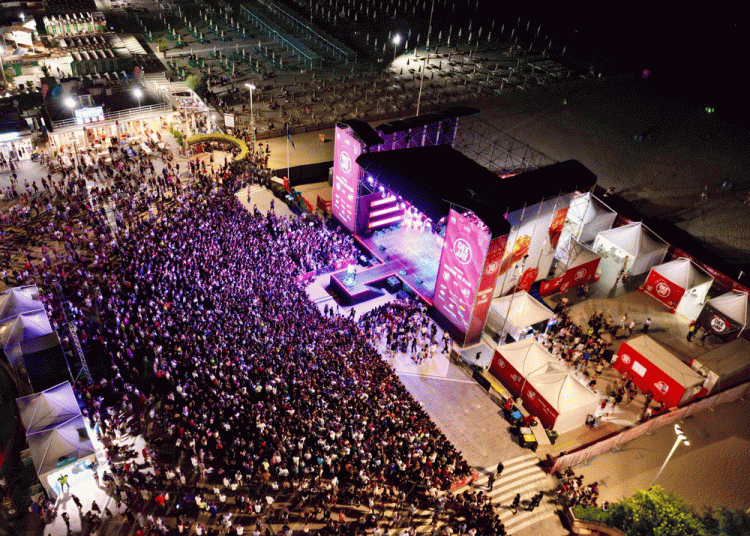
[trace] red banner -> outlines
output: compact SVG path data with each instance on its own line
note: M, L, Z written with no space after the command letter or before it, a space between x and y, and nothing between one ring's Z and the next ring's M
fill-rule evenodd
M634 384L643 391L652 393L655 401L664 403L666 407L672 407L677 405L685 392L685 388L665 372L649 361L626 343L622 343L618 353L618 358L613 367L624 375L631 377Z
M484 264L482 275L480 281L468 330L466 336L466 343L474 342L474 340L479 340L486 321L486 318L490 307L499 268L500 262L504 254L508 235L497 237L490 242Z
M555 215L550 226L549 231L550 243L553 248L557 248L558 242L562 232L568 211L568 207L565 207L558 210Z
M595 277L598 266L601 259L597 258L578 266L568 269L563 277L564 282L567 283L568 288L582 285L589 281Z
M518 237L517 237L512 250L502 262L499 269L498 276L503 274L516 263L519 261L528 253L531 242L531 237L528 235L523 235Z
M531 286L538 276L539 270L537 267L526 269L522 275L517 286L517 291L524 291L528 292L530 290Z
M545 297L559 292L566 274L548 281L541 282L540 287L540 292L541 296Z
M524 381L523 377L501 354L497 349L494 354L492 362L488 371L503 384L514 397L521 396Z
M685 290L660 274L654 269L651 270L644 286L646 292L673 310L677 307L685 291Z
M523 390L522 397L524 405L529 411L532 414L539 419L544 428L553 428L559 413L542 397L529 381L526 381Z
M286 191L291 194L291 193L290 183L288 177L283 177L283 185Z

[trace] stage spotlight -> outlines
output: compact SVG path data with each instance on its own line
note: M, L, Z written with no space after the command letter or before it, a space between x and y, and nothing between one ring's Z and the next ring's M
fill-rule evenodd
M385 187L382 185L379 186L379 190L382 194L382 192L385 192Z
M370 185L372 185L374 184L374 180L372 176L368 174L367 181Z

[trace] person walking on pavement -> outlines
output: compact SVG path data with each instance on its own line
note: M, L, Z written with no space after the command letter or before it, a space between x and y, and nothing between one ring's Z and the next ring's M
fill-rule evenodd
M628 326L628 336L631 336L635 327L636 323L635 320L631 320L631 321Z
M534 495L530 501L528 506L527 511L533 511L540 503L543 496L543 492L539 492L539 493Z
M697 329L697 324L693 320L690 324L687 336L687 341L691 341Z
M71 497L78 510L81 511L82 509L82 504L79 498L75 495L71 494Z
M69 492L70 488L70 484L69 483L67 474L61 474L57 479L60 484L61 488L61 492L65 492L65 486L67 486Z
M644 323L642 330L642 333L647 334L650 327L652 321L650 317L648 317Z
M491 492L493 489L494 484L496 476L493 472L492 474L489 475L487 486L488 484L488 490Z
M502 472L504 468L504 466L502 462L500 462L499 464L498 462L496 474L499 477Z
M520 504L520 493L517 493L515 496L511 505L511 509L514 516L517 512Z
M63 512L61 516L66 526L66 530L68 534L71 532L70 523L70 517L68 513L67 512Z

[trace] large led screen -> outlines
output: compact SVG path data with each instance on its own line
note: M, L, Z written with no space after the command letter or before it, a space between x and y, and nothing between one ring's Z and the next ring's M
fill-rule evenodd
M466 217L451 209L449 216L436 284L434 303L437 310L462 333L467 334L479 283L483 270L490 237L488 230L478 221L471 217Z
M334 171L332 197L332 211L335 217L351 232L355 233L358 183L359 177L359 167L356 163L356 159L362 152L361 144L353 137L348 129L337 125L335 132L334 165Z

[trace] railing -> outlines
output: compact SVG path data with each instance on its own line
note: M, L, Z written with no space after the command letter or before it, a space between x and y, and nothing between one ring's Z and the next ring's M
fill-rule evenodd
M320 66L322 62L322 58L295 38L285 35L285 32L274 23L265 20L259 13L247 6L240 6L245 13L247 18L263 30L270 36L281 41L283 46L288 47L301 58L308 68L312 68Z
M167 111L171 111L172 107L166 103L161 103L150 105L104 113L105 119L102 121L87 123L81 126L89 125L94 126L109 121L117 121L137 118L145 114L155 113ZM74 117L57 121L52 121L52 131L55 131L67 128L79 126Z

